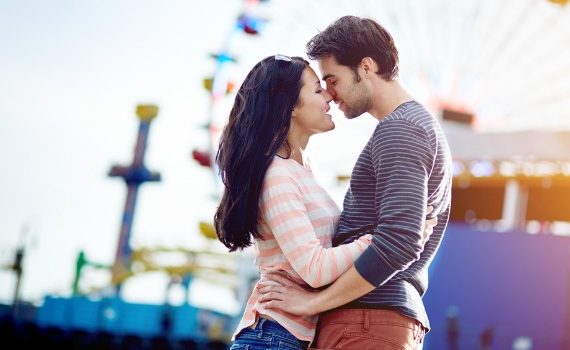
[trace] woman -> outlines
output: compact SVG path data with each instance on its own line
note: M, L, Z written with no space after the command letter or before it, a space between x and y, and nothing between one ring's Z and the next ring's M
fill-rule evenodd
M309 167L305 149L311 135L334 129L335 125L329 113L331 96L321 87L319 77L303 58L276 55L263 59L253 67L239 89L221 138L216 161L225 187L223 197L214 218L216 231L221 242L232 251L255 245L256 259L261 278L269 272L279 272L301 285L317 288L331 283L350 267L371 241L371 235L367 234L349 244L331 248L331 239L338 221L340 210L330 196L316 181ZM257 288L254 288L233 338L234 342L231 349L305 349L314 337L317 318L296 316L280 311L264 309Z
M331 283L352 265L354 261L370 242L371 236L367 235L347 245L331 248L331 236L335 229L341 210L313 177L304 151L311 135L332 130L335 126L329 113L331 97L320 85L319 78L303 58L277 55L262 60L252 68L238 92L226 126L221 137L217 161L225 188L222 200L215 216L215 226L220 241L232 251L245 248L255 242L257 264L262 278L265 273L281 271L300 284L318 287ZM316 317L300 317L264 309L259 302L259 295L254 288L234 337L233 350L247 344L251 348L278 348L280 342L296 349L305 349L314 336ZM261 334L273 333L273 339L255 338Z

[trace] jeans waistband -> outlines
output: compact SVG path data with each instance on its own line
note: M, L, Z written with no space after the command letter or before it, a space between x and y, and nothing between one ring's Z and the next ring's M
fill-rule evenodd
M270 332L276 335L286 337L293 337L290 332L277 322L276 321L260 316L255 325L251 327L253 329L257 331L264 332Z
M306 348L309 342L300 340L293 335L286 329L276 321L265 318L261 316L253 326L246 328L242 331L244 337L247 334L254 335L258 338L262 338L267 336L272 337L276 337L280 339L283 339L296 344L301 348Z

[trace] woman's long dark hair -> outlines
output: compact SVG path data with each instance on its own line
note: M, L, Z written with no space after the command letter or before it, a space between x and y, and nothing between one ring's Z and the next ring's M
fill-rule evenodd
M214 224L219 240L232 251L250 246L253 238L262 238L257 228L260 196L263 182L267 169L281 146L285 144L290 125L292 109L299 103L300 90L303 84L302 73L309 63L299 57L288 57L276 55L264 59L255 65L248 74L237 93L227 124L222 133L216 158L224 188L223 197L214 217Z

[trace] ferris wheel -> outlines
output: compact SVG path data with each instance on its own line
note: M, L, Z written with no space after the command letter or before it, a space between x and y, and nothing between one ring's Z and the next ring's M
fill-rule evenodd
M273 51L303 53L305 43L315 34L335 19L347 14L374 18L384 25L393 35L400 52L400 79L413 95L437 114L447 109L473 114L473 127L479 131L551 130L570 129L570 6L565 6L569 1L525 0L509 0L503 1L481 0L455 1L451 0L349 1L299 0L295 1L273 1L273 15L260 45L260 52L270 47Z
M416 1L412 0L273 0L261 2L249 13L265 20L263 28L256 36L248 35L234 36L230 42L225 43L225 49L233 54L235 62L227 66L224 78L238 86L254 64L262 58L277 53L305 56L305 44L313 36L337 18L349 14L377 19L392 34L400 54L400 81L413 97L425 105L437 116L444 118L448 111L469 116L472 129L480 133L526 131L570 131L570 5L567 0L467 0L463 1L443 0ZM216 150L219 134L225 122L235 95L230 93L219 99L212 118L211 139L212 156ZM362 121L351 121L350 128L335 130L334 143L340 138L348 138L355 142L343 143L345 156L355 159L361 147L363 129L357 126ZM348 162L344 168L338 170L338 156L318 155L322 162L331 163L322 168L348 174L352 162ZM320 136L310 143L316 144L330 136ZM345 123L344 118L337 117L337 124ZM317 65L312 61L312 66L318 71ZM329 150L329 146L320 146L325 150Z

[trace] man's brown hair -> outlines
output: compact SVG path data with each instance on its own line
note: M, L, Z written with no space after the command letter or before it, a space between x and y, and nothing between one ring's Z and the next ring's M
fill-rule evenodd
M308 58L317 59L331 56L335 57L338 63L342 65L348 66L356 73L358 65L364 57L370 57L377 63L379 68L376 73L380 75L386 80L392 80L398 75L398 52L395 46L393 38L388 31L373 19L357 17L358 16L344 16L332 23L323 31L314 36L306 45Z

